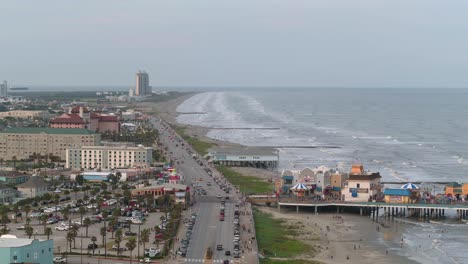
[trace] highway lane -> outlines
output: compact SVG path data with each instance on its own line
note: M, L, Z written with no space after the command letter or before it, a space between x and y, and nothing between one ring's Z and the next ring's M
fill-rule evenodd
M219 216L221 199L213 198L219 195L225 197L226 193L220 189L218 185L214 183L213 179L204 169L208 164L203 160L204 165L200 166L186 149L191 147L184 141L185 146L181 146L180 138L169 128L163 124L153 119L153 126L160 131L161 141L167 149L171 156L179 160L179 164L175 165L178 172L183 177L184 183L191 186L193 184L201 185L207 192L207 196L201 196L199 200L191 210L199 212L185 260L185 263L199 263L204 257L207 248L211 247L214 253L214 260L232 259L232 256L225 256L225 250L233 252L234 210L234 204L238 202L237 197L231 192L231 197L226 203L226 212L225 221L219 221ZM216 251L216 244L222 244L225 249L223 251ZM206 182L211 182L213 186L208 186ZM213 170L214 175L219 175ZM200 197L195 197L195 202Z

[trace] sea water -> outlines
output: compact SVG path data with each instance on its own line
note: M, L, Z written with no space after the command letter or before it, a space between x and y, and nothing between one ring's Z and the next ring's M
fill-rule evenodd
M252 128L243 130L212 130L207 134L211 138L255 146L313 146L317 148L281 148L279 169L298 169L323 165L341 168L347 171L353 163L362 163L366 169L380 172L384 181L449 181L468 182L468 90L462 89L264 89L214 91L196 94L178 107L178 112L202 112L203 114L180 115L177 122L216 128ZM424 263L467 263L468 256L465 250L468 239L468 226L463 222L420 222L410 219L400 222L406 247L395 251ZM399 248L399 240L381 240L389 248ZM279 128L268 130L254 128Z

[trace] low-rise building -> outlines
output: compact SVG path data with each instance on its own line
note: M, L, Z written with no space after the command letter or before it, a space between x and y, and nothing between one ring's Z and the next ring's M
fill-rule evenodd
M0 119L7 117L20 118L28 119L37 118L45 118L49 116L49 113L46 111L26 110L11 110L13 111L1 112L0 113Z
M366 202L383 198L383 192L382 194L383 185L381 185L380 181L382 177L378 172L373 173L364 171L363 165L353 165L349 177L345 183L342 193L345 201L360 202Z
M18 238L13 235L2 235L0 238L0 249L1 263L20 263L43 264L53 264L53 251L54 245L52 239L48 240L36 239Z
M27 182L29 180L30 176L31 175L19 173L15 171L0 171L0 182L10 185L16 185Z
M151 195L156 199L160 197L165 195L169 195L177 203L181 203L186 204L186 195L189 190L188 186L181 184L164 183L159 185L154 185L133 189L131 189L131 193L132 197L136 197L141 196L145 197Z
M16 190L12 188L8 187L3 184L0 184L0 203L3 204L13 203L18 196L19 196L19 192Z
M33 198L41 196L48 192L48 189L49 185L45 182L43 178L39 176L32 176L28 181L17 186L17 190L21 193L21 197L24 198Z
M127 168L140 167L145 168L150 167L152 160L152 154L153 148L149 147L140 146L135 147L123 146L122 147L114 146L93 146L71 147L66 149L66 168L77 169L112 169Z
M407 189L398 189L386 188L384 191L385 202L388 203L410 203L412 194L411 190Z
M62 160L66 160L66 151L67 147L73 146L77 147L82 146L90 146L99 145L100 139L100 135L94 132L84 129L47 128L29 127L24 127L22 128L8 128L0 132L0 158L4 160L13 160L15 157L17 160L28 159L35 155L52 155L58 157Z

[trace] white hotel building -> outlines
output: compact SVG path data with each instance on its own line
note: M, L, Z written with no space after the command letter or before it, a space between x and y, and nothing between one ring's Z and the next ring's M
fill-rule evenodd
M152 160L152 154L153 148L149 147L139 146L135 147L121 146L83 146L81 147L71 147L66 149L66 168L75 169L115 169L141 167L150 167Z

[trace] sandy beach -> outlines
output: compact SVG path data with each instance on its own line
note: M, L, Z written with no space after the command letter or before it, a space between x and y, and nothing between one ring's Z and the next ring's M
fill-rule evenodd
M315 215L311 212L302 212L296 213L295 209L281 209L281 213L275 208L259 207L262 211L270 213L276 218L285 219L288 223L303 226L303 230L299 230L304 234L298 238L310 244L316 248L319 253L312 259L325 263L367 263L372 264L379 263L416 263L406 258L396 254L395 251L387 249L377 241L384 234L377 232L377 224L373 222L368 218L362 216L350 214L343 214L323 213ZM310 259L306 253L302 256L297 256L298 259ZM395 232L394 235L399 236Z
M341 214L323 213L316 215L311 212L304 211L296 213L295 209L290 209L282 208L280 213L276 208L268 207L258 207L263 211L270 213L276 218L284 219L293 224L300 224L304 229L303 235L299 239L311 244L318 252L312 259L325 263L367 263L372 264L379 263L417 263L397 254L397 249L388 249L378 241L384 236L390 236L397 240L401 235L398 229L393 228L384 230L377 231L377 223L372 222L369 218L362 216L346 213ZM217 144L230 145L237 145L229 142L223 142L211 139L206 136L210 128L206 127L182 124L177 123L177 106L195 94L186 94L172 100L156 103L145 103L144 107L151 108L153 112L168 123L185 127L188 135L199 138L201 140ZM254 176L265 179L269 177L277 177L280 173L258 169L234 167L235 170L242 174ZM299 259L311 259L310 254L304 254L296 257Z

